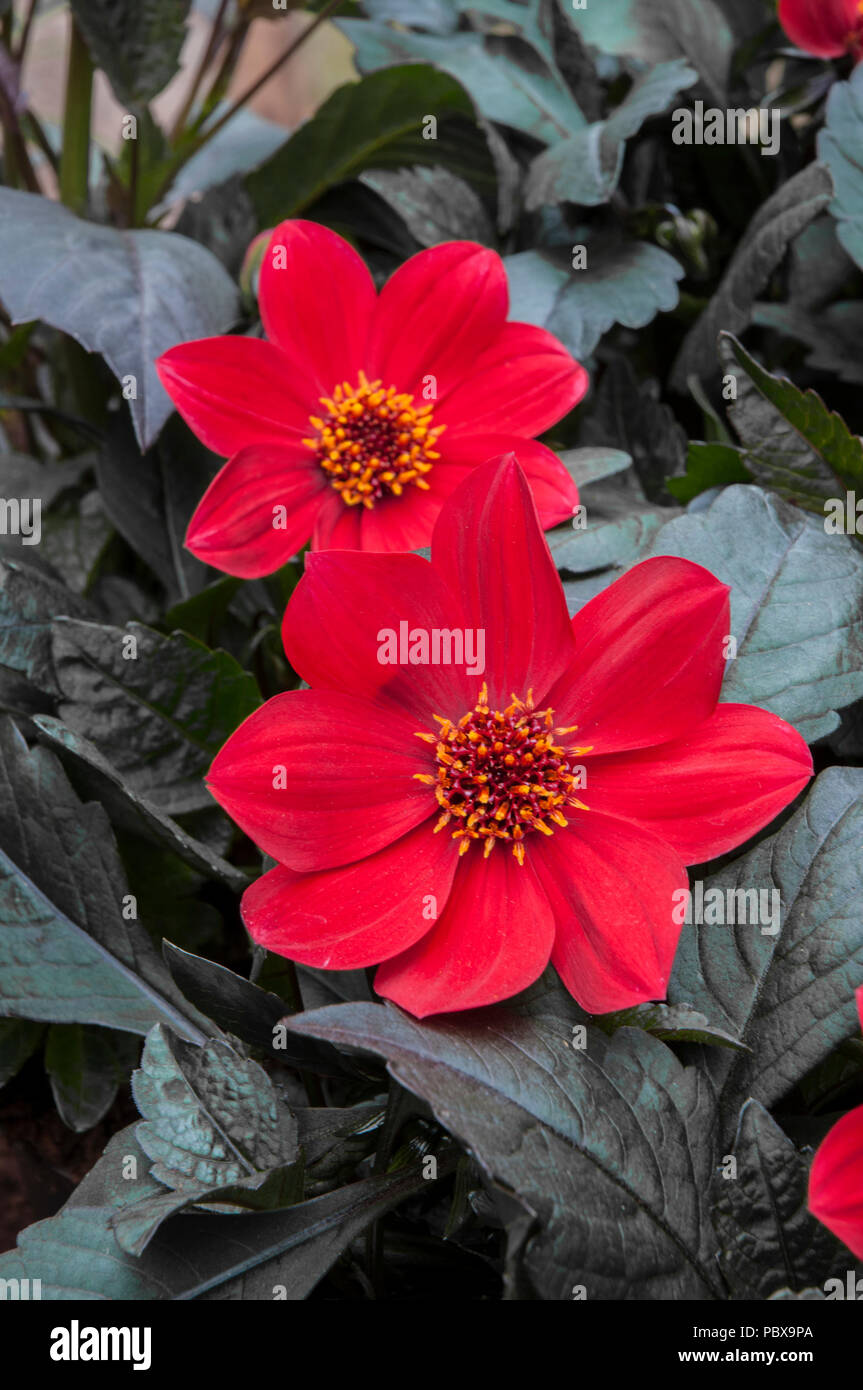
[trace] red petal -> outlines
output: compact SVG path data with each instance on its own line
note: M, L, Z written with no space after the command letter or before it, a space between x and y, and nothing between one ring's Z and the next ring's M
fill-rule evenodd
M422 392L424 376L434 376L438 401L459 383L504 326L508 305L508 287L503 262L494 252L472 242L456 241L425 250L410 258L392 276L381 292L370 340L370 374L388 384L410 393Z
M354 864L311 874L298 874L279 865L248 888L242 899L242 917L253 940L267 949L304 964L323 969L352 969L374 965L408 948L432 928L435 913L442 909L450 890L458 856L451 838L433 833L431 824L423 824L383 850Z
M443 500L432 490L426 491L408 487L402 497L391 497L378 502L373 509L362 509L364 513L361 524L361 548L366 551L388 552L417 550L430 545L434 525ZM434 472L439 473L440 469L436 466Z
M780 0L778 15L783 29L795 45L818 57L830 58L842 56L850 47L849 36L859 31L861 24L861 17L857 0Z
M439 442L440 462L428 477L435 495L445 497L479 464L490 460L501 464L505 456L513 455L527 478L539 516L541 526L545 530L571 519L579 500L577 487L557 455L550 449L534 440L512 435L497 434L459 435L451 437L446 433Z
M562 587L543 535L526 477L512 457L477 467L444 506L435 528L432 545L433 564L445 575L451 588L460 595L468 626L485 630L486 665L490 701L500 709L510 702L511 692L522 698L531 687L538 704L573 659L574 648Z
M361 532L362 518L358 513L363 509L359 507L350 507L344 504L338 493L331 489L320 508L312 538L312 550L334 549L357 550L361 549Z
M368 336L376 305L376 293L371 275L360 255L340 236L320 224L302 220L285 221L275 229L261 265L259 295L261 314L267 336L283 350L293 369L311 375L316 385L316 396L331 394L335 386L344 379L355 386L359 370L365 365Z
M813 774L812 758L804 740L792 726L773 714L753 706L720 703L708 719L677 740L637 752L590 758L585 764L587 777L583 798L592 809L637 822L673 846L687 864L701 863L735 848L766 825L798 794Z
M534 847L532 835L525 847L554 912L556 932L552 961L568 990L585 1010L596 1015L665 997L681 926L673 921L674 893L688 888L688 877L680 856L653 834L608 816L578 812L571 814L569 829L557 831Z
M167 351L155 362L159 376L174 405L196 435L215 453L228 456L253 443L281 441L287 436L301 438L309 432L309 416L315 409L318 401L309 377L299 377L283 354L274 345L259 339L236 336L224 336L185 343Z
M458 869L447 904L436 926L407 951L382 965L375 977L375 990L418 1017L478 1007L504 1000L532 984L547 966L553 938L553 924L550 910L529 863L522 866L503 847L486 858L473 846Z
M571 623L577 651L570 670L547 696L560 724L578 726L573 743L595 747L598 754L649 746L675 738L709 717L717 704L725 663L722 640L730 633L729 590L703 567L679 558L661 557L641 562L585 605Z
M414 736L416 721L394 707L340 693L306 690L279 695L266 702L235 731L214 760L206 781L213 795L232 818L265 852L297 871L321 870L361 859L392 843L437 810L432 788L413 779L415 773L435 772L433 750Z
M185 543L198 558L226 572L244 578L254 578L274 572L302 548L310 536L327 486L308 449L301 444L286 442L280 445L255 445L240 451L222 468L205 493L190 522ZM286 508L285 526L275 527L275 506Z
M848 1113L833 1126L816 1152L810 1173L809 1190L809 1207L812 1213L840 1239L859 1259L863 1259L863 1105Z
M414 728L434 728L433 715L457 719L476 702L483 673L468 677L463 666L380 664L378 657L385 628L399 634L401 621L407 623L408 635L414 628L454 630L465 626L459 603L435 569L419 556L328 551L307 556L305 573L288 605L283 624L283 640L290 663L309 684L318 689L341 690L371 698L381 695L415 715Z
M512 321L506 324L490 346L466 367L463 377L445 397L439 388L440 405L435 411L435 424L447 424L452 431L477 433L494 430L529 437L539 435L563 418L585 396L589 383L588 374L559 341L544 329Z
M478 465L489 460L501 464L504 455L515 454L528 480L544 530L571 518L578 503L578 490L558 457L549 449L535 441L511 435L460 436L448 444L445 439L439 442L441 456L428 477L429 490L407 489L403 495L378 501L373 509L346 506L337 499L327 506L325 515L318 520L312 549L358 549L385 553L417 550L429 545L441 507Z

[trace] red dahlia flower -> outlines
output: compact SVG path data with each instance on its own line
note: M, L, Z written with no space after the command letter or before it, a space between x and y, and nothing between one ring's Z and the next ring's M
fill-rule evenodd
M231 335L187 343L167 351L156 364L162 381L184 419L208 448L231 458L211 484L190 522L186 543L199 558L231 574L252 578L274 572L312 538L312 547L406 552L427 545L442 503L477 464L517 448L545 528L571 517L579 495L564 467L551 451L533 440L575 406L587 390L587 374L555 338L540 328L508 321L508 285L502 260L492 251L470 242L450 242L417 254L397 270L377 296L368 267L347 242L323 225L291 220L276 228L260 270L259 301L267 341Z
M859 1106L839 1120L829 1132L817 1151L811 1168L809 1184L809 1205L811 1212L841 1240L859 1259L863 1259L863 1106ZM859 1015L863 1027L863 986L856 993Z
M857 61L863 56L863 4L858 0L779 0L779 20L787 35L796 46L818 57L827 58L839 57L850 51Z
M312 553L285 615L283 637L289 659L312 688L275 696L245 721L215 758L207 781L217 801L278 865L246 890L241 911L253 939L280 954L322 969L380 964L375 989L418 1016L488 1004L522 991L552 962L579 1003L595 1014L664 996L680 928L673 920L674 894L688 886L685 866L727 852L769 822L803 787L813 771L808 749L797 732L774 714L742 704L718 704L729 618L728 589L702 567L678 558L642 562L586 605L572 620L523 472L512 459L476 469L442 511L434 531L431 563L413 554ZM422 633L485 633L485 671L472 677L461 664L423 664ZM378 654L403 632L418 664L382 665Z

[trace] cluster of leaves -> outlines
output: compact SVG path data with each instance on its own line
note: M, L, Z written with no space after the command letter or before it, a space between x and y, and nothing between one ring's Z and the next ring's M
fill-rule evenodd
M130 1081L140 1121L116 1132L99 1163L56 1215L23 1231L0 1276L42 1278L43 1297L131 1299L417 1296L708 1300L801 1295L853 1266L853 1258L805 1210L809 1152L839 1113L863 1097L863 1045L855 1036L854 988L863 981L863 550L858 536L825 529L824 502L863 487L858 329L863 316L863 77L788 53L767 0L610 0L578 10L565 0L373 0L338 8L360 73L292 135L224 101L229 63L165 133L149 104L175 73L190 0L75 0L74 90L61 149L13 90L22 37L8 6L3 25L4 186L0 188L1 496L42 498L42 543L0 535L0 1085L44 1062L62 1119L79 1131L95 1125ZM417 249L456 237L482 241L505 256L514 317L549 327L592 371L591 395L550 437L580 486L588 525L548 536L574 611L641 557L679 554L706 566L731 587L735 651L722 697L762 705L792 722L814 747L820 776L786 817L738 855L692 871L710 887L780 890L783 929L685 927L667 1003L588 1020L550 974L509 1006L420 1023L374 1000L364 972L323 974L249 950L236 907L261 858L211 801L201 777L224 739L263 698L298 683L279 646L278 625L301 563L255 583L218 576L182 549L187 520L218 465L171 413L152 361L174 343L223 331L259 332L253 295L239 273L247 243L281 217L318 219L353 239L380 280ZM675 145L669 112L692 103L782 109L782 148ZM98 178L77 118L95 64L138 125L122 159L103 152ZM234 59L260 4L211 5ZM63 202L39 194L40 161L56 169Z

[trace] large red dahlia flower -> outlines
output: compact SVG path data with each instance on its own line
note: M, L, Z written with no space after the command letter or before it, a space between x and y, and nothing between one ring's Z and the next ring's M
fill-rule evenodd
M241 911L253 939L280 954L322 969L380 965L374 987L417 1016L493 1003L528 987L552 960L571 994L592 1013L664 997L679 932L672 913L688 883L685 866L730 850L769 822L805 786L813 766L800 734L781 719L756 707L718 703L729 623L728 589L700 566L674 557L651 559L633 568L571 619L523 471L511 460L477 468L442 510L433 535L431 564L417 555L313 554L285 615L283 635L288 658L312 688L274 697L245 721L215 758L207 781L217 801L278 865L246 890ZM459 643L483 656L472 665L428 661L436 631L441 659Z
M426 546L443 502L477 464L517 448L545 528L572 516L578 491L556 455L532 439L558 421L586 394L588 375L553 336L538 327L507 321L508 289L504 264L494 252L471 242L446 243L419 253L397 270L377 296L368 267L346 241L320 224L290 220L276 228L262 262L258 297L267 340L230 335L186 343L167 351L156 364L163 383L185 421L208 447L230 459L211 484L191 520L185 543L199 558L231 574L251 579L277 570L311 538L313 547L405 552Z
M863 1106L859 1106L840 1119L829 1132L817 1151L810 1171L809 1192L809 1207L812 1213L840 1239L859 1259L863 1259ZM863 1028L863 986L855 992L861 1024Z
M786 33L795 45L817 57L834 58L850 52L858 62L863 54L863 3L859 0L779 0L779 20Z

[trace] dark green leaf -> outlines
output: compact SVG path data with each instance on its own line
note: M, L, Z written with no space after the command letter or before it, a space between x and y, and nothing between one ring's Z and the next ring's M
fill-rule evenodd
M789 243L825 209L832 195L832 184L829 172L823 164L811 164L784 184L759 209L737 249L710 304L687 335L672 370L671 385L682 393L689 375L706 377L714 373L716 340L721 329L738 334L749 324L754 301L785 254Z
M795 725L810 743L839 727L838 710L863 696L863 557L858 546L844 535L827 536L822 523L757 487L736 485L726 488L708 508L670 521L657 535L650 548L651 555L679 555L704 566L731 587L731 633L737 642L737 654L727 667L721 698L766 707Z
M845 492L858 487L863 495L863 440L852 433L839 415L829 410L814 390L804 392L787 379L766 372L729 333L721 338L725 366L731 371L738 365L747 375L738 381L737 401L729 407L728 414L744 446L744 462L759 483L823 519L827 500L841 496L844 513Z
M733 35L718 5L712 0L654 0L602 0L601 4L591 3L580 9L573 8L569 0L557 0L561 11L586 42L605 54L631 55L652 64L682 55L695 66L714 96L724 101L730 62L734 45Z
M863 335L863 303L855 300L844 300L826 306L818 312L810 312L788 305L759 302L753 306L752 324L775 330L803 343L809 351L805 365L812 371L826 372L842 381L854 384L863 383L863 365L858 356L859 344Z
M594 123L550 148L536 157L529 170L525 191L526 206L530 209L565 201L586 206L594 206L607 202L617 186L622 170L626 140L636 134L648 117L663 113L677 94L697 80L697 74L682 58L658 65L636 82L621 105L606 120Z
M546 534L557 567L577 574L586 573L611 566L626 567L634 561L673 512L669 509L648 504L635 480L628 487L620 477L589 485L580 491L580 503L586 511L586 526L582 530L569 523Z
M113 1220L118 1241L127 1252L140 1255L165 1219L191 1204L232 1209L237 1205L270 1208L292 1204L303 1191L296 1119L278 1099L267 1075L257 1063L242 1058L224 1041L211 1041L193 1048L157 1025L148 1036L139 1069L132 1077L133 1094L144 1121L135 1128L138 1144L152 1162L150 1175L170 1190L124 1206Z
M66 1023L93 1023L142 1034L159 1021L168 1022L186 1037L204 1039L199 1023L207 1023L183 1000L139 923L123 911L132 907L108 820L100 805L81 803L75 796L55 756L42 747L29 750L11 720L0 726L0 1016Z
M19 673L40 690L50 694L59 693L54 672L52 653L52 622L60 614L83 618L93 617L92 610L84 599L71 593L56 580L19 561L0 561L0 665Z
M356 20L342 20L338 25L356 47L355 61L362 72L403 71L392 64L434 64L469 91L479 113L489 120L504 123L548 144L585 126L585 120L562 78L539 62L529 66L520 63L506 51L490 49L479 35L464 33L442 38L397 31L382 24ZM524 16L527 6L511 5L511 12Z
M657 247L641 241L618 241L609 238L587 244L587 269L574 269L560 255L546 251L524 251L505 258L511 293L511 313L514 318L545 327L561 339L577 359L589 356L605 333L617 322L634 329L647 325L660 312L674 310L678 301L678 284L685 272L675 259Z
M394 66L336 90L313 117L247 180L247 187L264 227L300 213L336 184L353 178L368 169L391 169L419 163L447 164L455 173L491 172L490 159L484 138L473 125L473 107L466 92L453 77L423 65ZM431 115L437 123L435 136L425 120ZM373 27L363 22L362 29Z
M686 472L684 476L667 478L666 485L673 496L683 503L687 503L702 493L714 487L751 481L751 476L744 464L739 450L727 445L716 443L690 442L688 446Z
M858 850L863 832L863 769L831 768L821 774L805 801L775 834L704 882L704 893L718 888L725 924L684 926L669 988L670 1002L685 1001L746 1043L752 1051L732 1056L711 1052L708 1065L722 1091L725 1126L733 1132L741 1102L750 1096L770 1106L857 1027L854 992L863 977L863 924L857 907L863 892L863 862ZM759 906L781 903L779 930L738 910L738 891L759 893Z
M58 1111L64 1123L76 1132L83 1132L93 1127L102 1119L113 1103L121 1083L127 1079L138 1054L138 1045L125 1034L78 1024L53 1024L48 1031L45 1052L45 1065Z
M0 1024L0 1087L4 1086L14 1077L40 1044L45 1030L40 1023L27 1020L9 1019L1 1019Z
M174 76L178 67L191 0L71 0L72 11L90 50L94 61L107 75L120 104L136 108L151 100Z
M809 1213L807 1203L809 1163L756 1100L744 1103L733 1148L737 1172L726 1177L721 1167L713 1181L716 1200L713 1218L721 1246L720 1267L735 1299L766 1300L786 1288L801 1292L815 1280L822 1283L829 1277L843 1277L854 1259L833 1234Z
M132 1077L133 1096L144 1121L136 1127L137 1140L152 1162L151 1175L174 1191L234 1185L247 1178L296 1159L298 1150L296 1120L277 1098L266 1072L255 1062L241 1058L225 1041L211 1040L196 1048L157 1025L147 1037L140 1068Z
M164 586L171 604L185 599L202 588L212 571L185 548L184 537L193 511L214 476L214 458L182 427L181 442L172 428L174 421L164 430L157 444L143 454L139 451L130 428L121 420L109 430L105 445L96 459L96 477L106 512L122 536Z
M14 324L39 319L69 334L88 350L101 353L118 380L136 393L128 399L141 447L150 445L172 411L172 405L157 376L154 359L177 343L217 334L230 326L237 313L237 291L223 267L207 249L177 234L150 230L123 231L82 221L57 203L33 194L0 188L0 295Z
M202 875L219 880L238 893L248 886L248 879L244 873L188 834L178 823L163 813L143 796L138 795L94 745L52 716L36 715L34 722L43 736L60 758L75 789L82 798L99 800L117 828L168 850Z
M830 171L835 188L835 197L830 209L838 223L838 236L842 245L858 266L863 267L863 168L860 161L860 148L863 137L863 69L857 68L848 81L834 83L827 105L826 124L818 136L818 155Z
M72 502L66 507L52 509L42 520L41 552L69 589L76 593L85 593L90 589L98 564L115 533L106 515L98 492L94 489L77 502Z
M669 474L682 473L686 451L686 435L670 407L660 399L660 384L656 379L639 380L627 357L615 357L603 371L598 387L590 402L590 411L580 430L580 441L586 445L614 444L630 453L644 495L649 501L661 504L669 501L666 483Z
M568 1300L574 1285L584 1285L589 1300L630 1297L703 1299L720 1296L713 1266L715 1241L703 1203L711 1169L712 1092L702 1072L682 1067L671 1050L639 1029L622 1029L612 1038L588 1028L585 1049L571 1047L567 1027L553 1018L522 1018L504 1010L485 1010L451 1019L419 1023L389 1005L345 1004L292 1018L290 1027L298 1033L381 1053L397 1081L430 1104L438 1119L466 1144L487 1175L502 1184L539 1217L539 1229L526 1251L526 1267L541 1299Z
M563 451L559 456L570 475L580 488L623 472L632 465L632 457L621 449L598 446L592 447L583 447Z
M746 1046L735 1037L722 1029L714 1027L704 1015L687 1005L681 1004L646 1003L627 1009L596 1017L593 1022L604 1031L612 1033L621 1027L638 1027L664 1042L696 1042L736 1050L746 1050Z
M225 651L212 652L181 632L167 638L139 624L130 622L125 630L61 618L55 626L53 651L55 668L62 697L60 712L67 726L91 741L122 775L132 791L151 800L162 813L175 814L213 805L201 778L224 741L260 703L255 682Z
M466 182L441 166L374 171L361 175L361 182L378 194L404 222L412 236L422 246L431 246L443 241L464 239L491 245L494 238L490 219L478 195Z
M306 1298L343 1251L372 1221L429 1186L416 1167L366 1179L295 1206L286 1211L227 1216L189 1214L158 1232L139 1258L125 1253L118 1243L111 1223L115 1213L133 1201L158 1196L155 1182L140 1171L147 1164L130 1128L115 1136L101 1160L58 1215L27 1228L19 1236L17 1250L0 1257L0 1278L41 1278L43 1300L107 1299L112 1301L187 1300L204 1296L261 1300ZM126 1177L130 1158L140 1169L136 1180Z
M186 997L204 1014L215 1022L225 1031L295 1067L334 1076L343 1075L352 1068L332 1047L276 1032L277 1026L289 1011L285 1001L220 965L189 953L166 941L163 947L166 962L177 985Z

